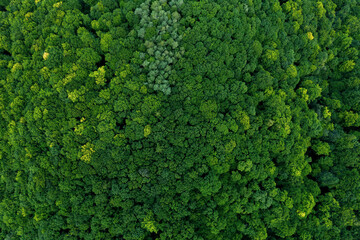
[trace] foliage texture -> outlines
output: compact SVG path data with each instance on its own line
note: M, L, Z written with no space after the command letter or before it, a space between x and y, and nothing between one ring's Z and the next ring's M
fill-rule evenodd
M0 239L62 239L70 240L85 239L166 240L255 239L360 240L360 91L360 3L356 0L128 0L2 0L0 4Z

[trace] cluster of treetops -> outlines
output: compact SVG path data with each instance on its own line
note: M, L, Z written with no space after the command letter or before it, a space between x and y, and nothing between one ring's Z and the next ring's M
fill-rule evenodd
M360 2L356 0L58 0L1 0L0 5L0 239L47 240L107 239L146 240L188 239L199 240L281 239L320 240L360 240L360 84Z

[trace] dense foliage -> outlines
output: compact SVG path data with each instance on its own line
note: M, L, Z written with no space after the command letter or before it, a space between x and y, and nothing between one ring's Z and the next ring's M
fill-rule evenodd
M127 240L150 239L226 239L335 239L358 240L360 235L360 61L358 57L360 42L360 2L354 0L62 0L1 0L0 8L0 239L123 239Z

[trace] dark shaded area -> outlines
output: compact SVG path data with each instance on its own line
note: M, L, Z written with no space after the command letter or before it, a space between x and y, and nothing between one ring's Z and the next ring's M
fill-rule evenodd
M329 187L325 186L321 186L320 188L322 196L323 195L324 195L329 192L330 192L330 191Z
M301 80L297 82L294 88L294 91L296 91L300 88L302 81Z
M87 30L91 33L92 33L95 38L98 36L95 30L96 29L91 28L93 27L88 26L84 26L86 29Z
M316 182L318 182L316 177L315 177L310 174L306 176L308 177L307 178Z
M343 128L344 132L348 134L352 133L353 132L360 132L360 127L352 126L351 127L347 127Z
M105 57L105 55L101 55L101 60L100 61L96 63L97 68L99 68L103 66L105 66L106 62Z
M82 0L80 0L80 3L82 7L80 10L82 13L88 15L90 13L91 7L90 5L86 3Z
M330 188L328 186L322 185L321 184L320 176L316 177L315 177L310 174L306 176L308 177L307 178L314 181L318 183L318 184L320 188L322 196L323 195L329 192L330 192Z
M199 178L200 178L204 179L208 174L206 171L204 174L203 172L200 176L199 174Z
M70 233L70 229L60 229L60 232L59 230L60 235L65 235Z
M318 161L320 158L320 156L316 154L316 153L312 148L308 148L305 154L305 155L310 157L314 163L315 162Z
M126 124L125 123L125 119L119 122L119 120L116 121L116 127L117 127L121 130L125 128Z
M3 55L5 55L11 57L11 53L3 49L2 49L0 53Z
M252 238L247 235L245 235L241 238L244 240L252 240Z
M155 240L159 238L160 237L160 233L158 232L159 233L152 232L150 236L152 240Z
M262 111L265 110L266 107L265 106L263 101L262 101L258 103L257 108L258 111Z

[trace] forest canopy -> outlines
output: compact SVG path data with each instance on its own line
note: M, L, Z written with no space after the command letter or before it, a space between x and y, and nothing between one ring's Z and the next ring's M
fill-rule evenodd
M231 240L249 239L360 240L360 2L355 0L81 0L1 0L0 5L0 239L87 240L98 239L151 240L183 239L206 240L216 239Z

